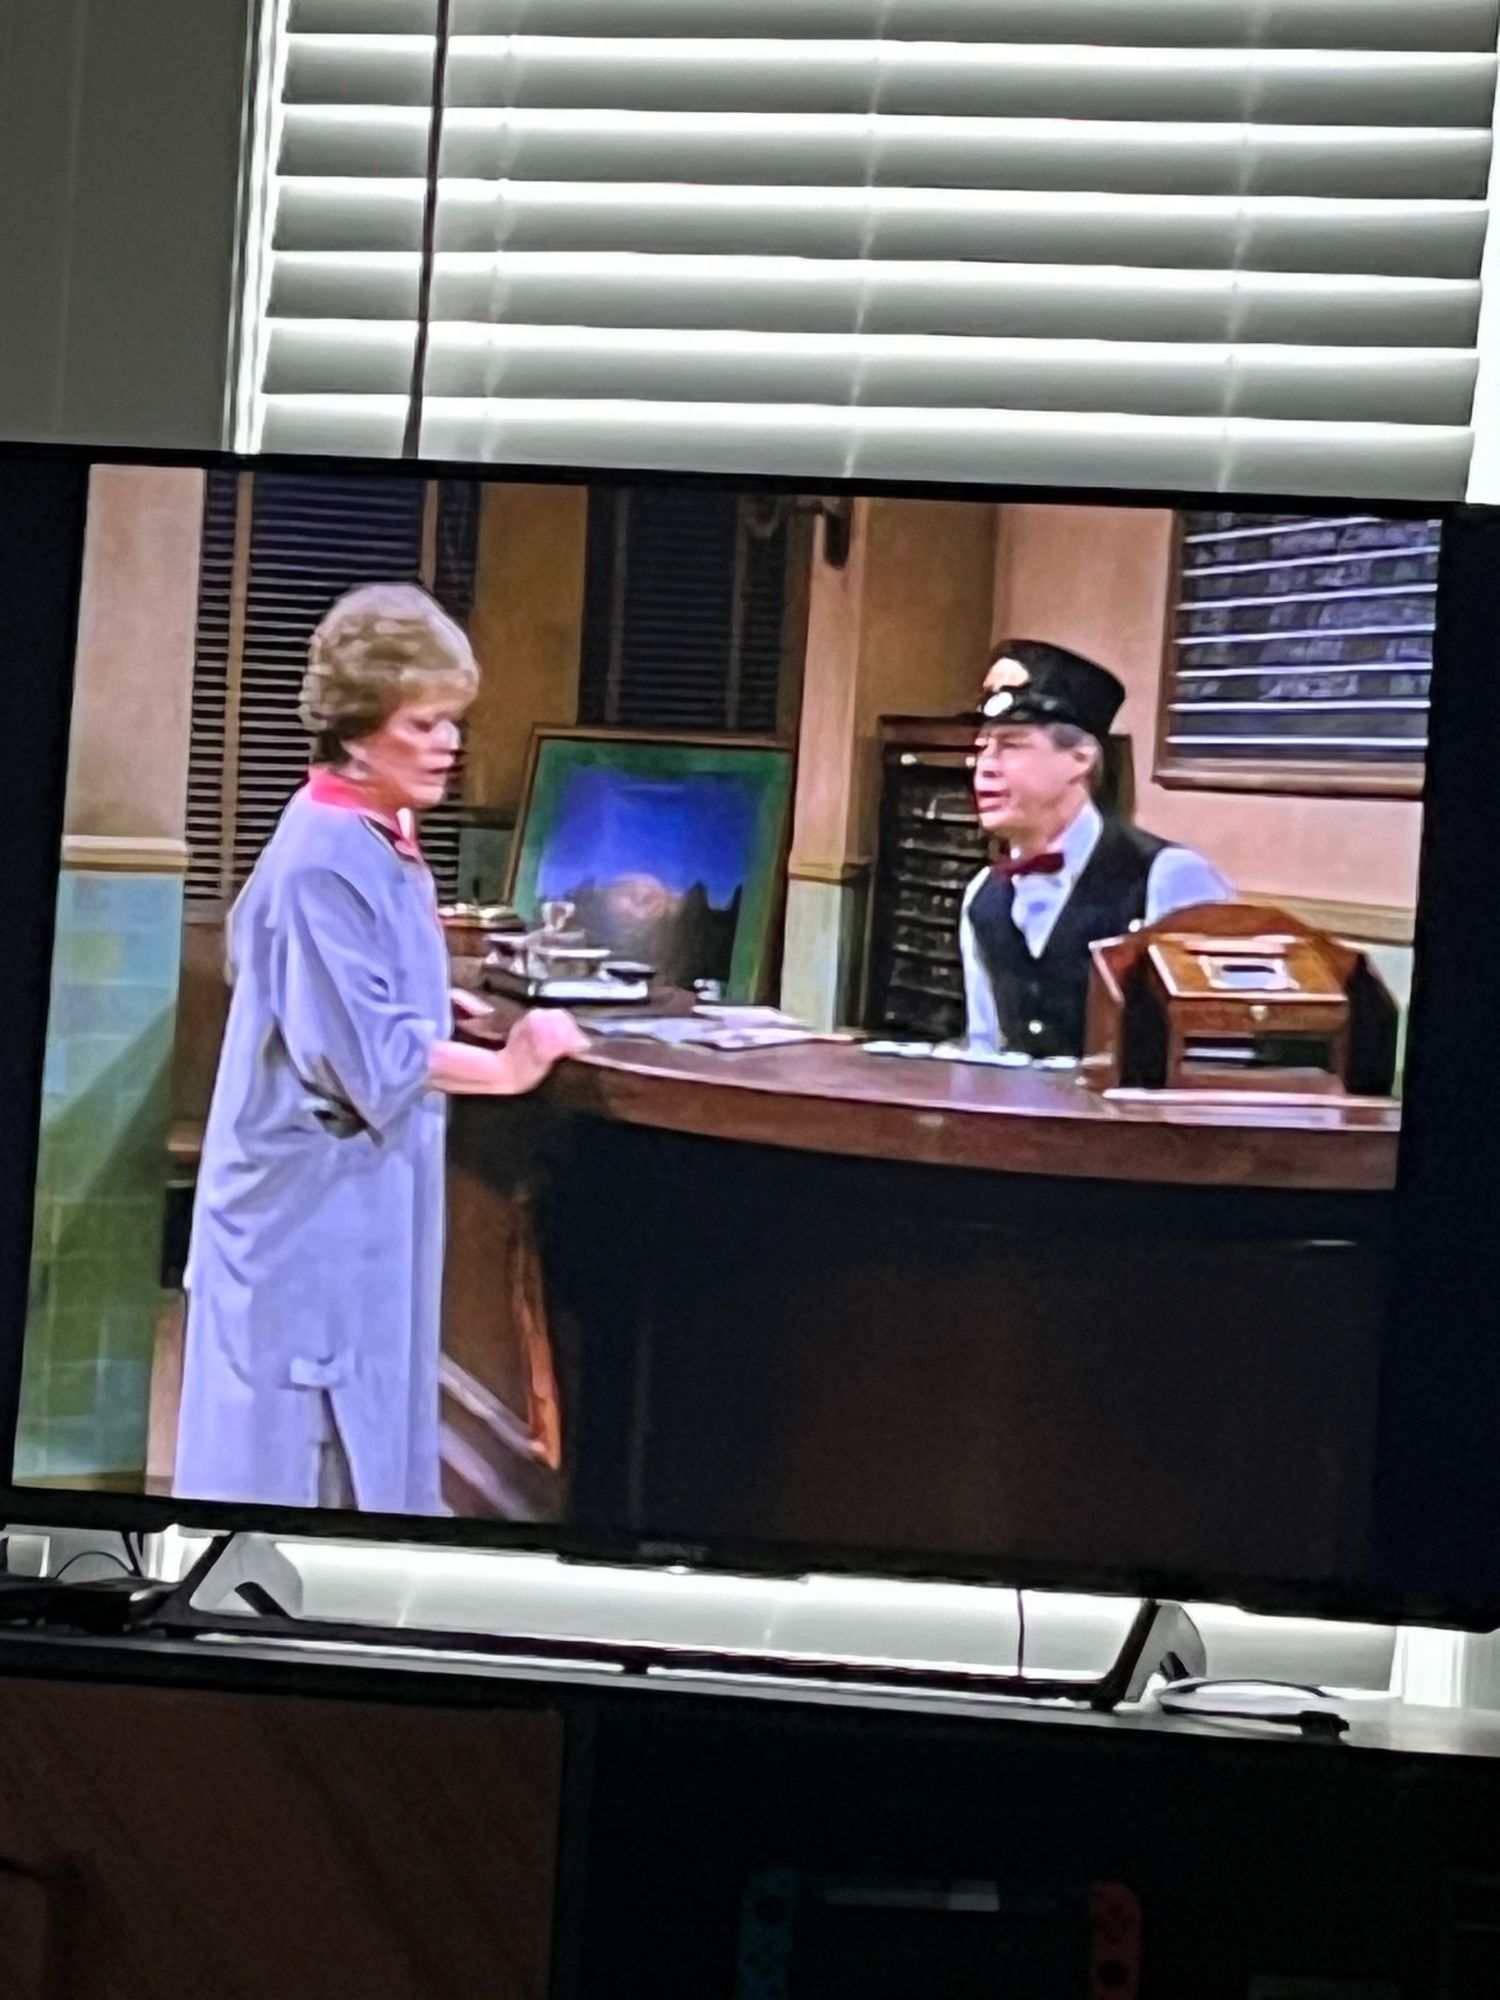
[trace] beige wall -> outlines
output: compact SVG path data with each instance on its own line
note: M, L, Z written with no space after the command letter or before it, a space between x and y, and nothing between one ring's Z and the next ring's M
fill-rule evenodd
M1161 671L1166 648L1171 572L1172 515L1160 510L1013 505L1000 510L994 614L995 635L1051 640L1098 660L1118 674L1129 691L1119 727L1132 738L1139 822L1153 832L1201 850L1246 893L1386 909L1410 909L1415 897L1420 805L1410 800L1331 799L1164 788L1152 780Z
M973 706L989 634L995 554L995 509L983 504L865 499L855 505L850 561L842 572L815 558L810 597L791 872L868 863L874 844L879 798L878 722L885 714L952 715Z
M518 807L529 738L536 724L573 725L577 718L588 495L581 487L492 485L484 489L474 603L468 628L485 677L469 722L466 793L469 804L511 813Z
M868 502L855 504L848 559L841 570L823 561L821 529L815 540L810 581L790 864L792 873L840 871L857 845L854 833L855 759L852 750L857 731L858 683L868 536Z
M863 961L868 874L877 834L880 780L878 725L883 714L949 716L972 708L988 640L995 560L995 510L989 505L864 499L854 505L850 559L841 572L814 555L810 584L792 844L784 934L781 1000L796 1015L824 1028L849 1018L858 1001Z
M91 474L66 801L66 833L71 836L177 842L184 838L203 497L202 472L172 468L99 467Z

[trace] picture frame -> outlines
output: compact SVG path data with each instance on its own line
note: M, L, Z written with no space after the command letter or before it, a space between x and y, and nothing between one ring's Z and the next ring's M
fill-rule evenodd
M776 963L792 803L793 759L790 748L772 738L543 725L532 731L505 896L529 924L540 921L543 903L558 900L573 904L575 925L620 956L649 963L663 984L690 988L697 980L715 980L728 1001L763 999Z

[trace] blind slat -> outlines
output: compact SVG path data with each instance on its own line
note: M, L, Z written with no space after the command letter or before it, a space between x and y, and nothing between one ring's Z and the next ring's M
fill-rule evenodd
M1200 492L1331 491L1357 498L1445 499L1462 490L1472 439L1464 426L1360 424L959 409L923 411L802 405L428 398L424 412L424 446L435 458L627 469L642 467L743 474L746 467L811 482L830 477L995 484L1152 487ZM404 397L267 398L263 447L271 452L394 456L399 453L406 408Z
M1213 123L958 118L808 112L795 120L770 113L630 112L609 108L568 112L453 108L445 115L440 164L443 176L615 182L661 180L700 184L843 185L1174 194L1186 185L1203 194L1474 199L1485 195L1491 149L1489 130ZM425 170L429 118L418 107L291 106L285 111L281 172L290 175L419 175Z
M512 326L487 329L436 327L429 354L428 391L436 397L481 400L493 393L532 398L934 407L1087 411L1209 417L1230 403L1244 416L1379 422L1395 407L1412 423L1463 426L1468 420L1477 361L1469 350L1222 345L1190 342L1038 340L831 334L612 329ZM414 333L411 325L308 321L279 323L272 332L265 382L270 395L307 398L351 392L399 398L410 378Z
M619 111L765 111L781 119L802 111L998 117L1427 126L1481 125L1489 118L1494 61L1487 55L1353 51L1060 47L728 38L645 41L639 39L521 35L502 39L456 36L450 44L446 101L454 107L572 110L608 103ZM287 104L427 106L431 92L431 36L293 36L283 86Z
M1222 340L1472 347L1477 328L1480 284L1446 279L1317 277L1305 274L1133 271L1101 266L899 263L864 265L851 260L644 257L628 255L511 252L490 256L440 256L435 263L431 310L435 321L667 329L903 332L1066 339ZM278 258L271 299L273 317L410 319L416 312L419 259L411 254L362 252L335 256L290 254Z
M437 248L445 252L555 250L669 254L947 259L1077 264L1117 264L1125 231L1136 268L1152 266L1475 279L1484 242L1486 210L1482 201L1318 199L858 187L707 186L448 179L441 185ZM305 176L283 184L276 221L276 247L287 252L414 251L420 246L424 191L421 179Z
M1373 49L1484 51L1496 46L1497 0L1263 0L1082 0L1004 0L1004 30L1010 40L1056 41L1064 18L1076 40L1107 45L1154 44L1190 47ZM869 35L876 20L884 37L992 41L996 31L996 0L884 0L877 17L866 0L713 0L580 0L547 0L545 18L552 32L582 35L605 33L647 36L764 35L786 38ZM431 34L436 18L435 0L292 0L290 26L298 32ZM453 0L453 27L458 34L513 34L537 27L537 0Z

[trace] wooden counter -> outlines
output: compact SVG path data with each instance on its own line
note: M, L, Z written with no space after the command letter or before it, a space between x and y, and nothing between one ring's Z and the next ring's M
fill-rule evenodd
M759 1051L715 1052L611 1034L558 1072L547 1093L558 1106L631 1125L747 1144L920 1165L1180 1185L1387 1192L1394 1187L1401 1113L1393 1101L1326 1098L1299 1102L1242 1092L1097 1094L1070 1073L869 1054L860 1045L827 1040ZM497 1000L492 1020L462 1030L473 1041L499 1044L520 1008ZM664 996L656 1011L686 1011L689 996Z
M1108 1099L1084 1087L1075 1074L871 1055L857 1046L819 1042L756 1052L725 1053L612 1038L563 1072L555 1088L560 1103L623 1123L743 1143L912 1164L1152 1183L1379 1192L1393 1188L1400 1118L1397 1106L1377 1101L1267 1102L1245 1093L1143 1094Z
M1092 1576L1351 1578L1363 1556L1399 1112L1388 1104L1099 1099L1069 1074L905 1060L828 1042L734 1055L619 1039L597 1044L530 1100L462 1100L453 1107L447 1365L470 1455L492 1469L449 1497L464 1510L564 1520L584 1536L612 1532L727 1546L902 1551L912 1564ZM550 1397L560 1416L558 1463L538 1481L540 1425ZM509 1413L510 1445L473 1421L487 1394Z

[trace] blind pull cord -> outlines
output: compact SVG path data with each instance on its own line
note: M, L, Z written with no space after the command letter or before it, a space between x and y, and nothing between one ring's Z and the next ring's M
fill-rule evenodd
M429 345L447 70L451 35L451 0L437 0L432 77L432 87L419 269L417 311L412 372L402 450L405 460L420 457L426 369Z

